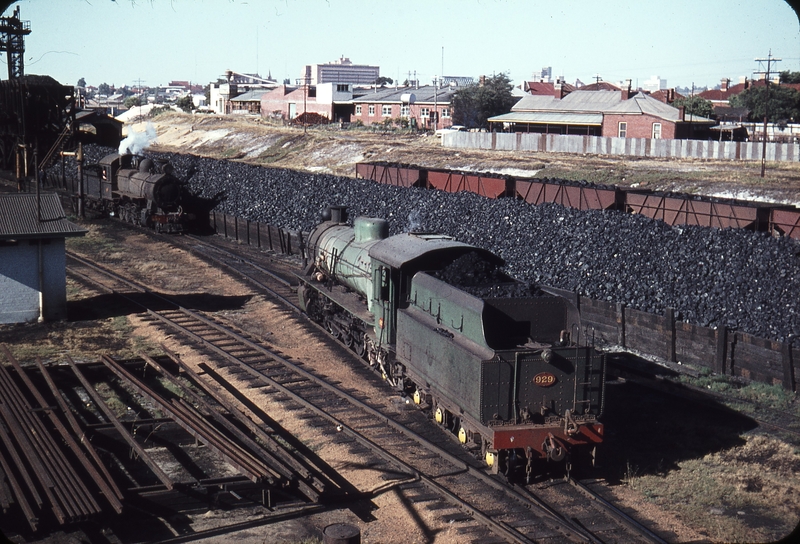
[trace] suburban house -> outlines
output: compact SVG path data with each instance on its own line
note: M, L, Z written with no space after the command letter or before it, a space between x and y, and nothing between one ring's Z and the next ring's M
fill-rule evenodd
M350 122L354 108L352 102L354 91L353 85L345 83L323 83L325 84L292 86L282 85L262 95L260 101L260 111L262 116L274 119L282 119L287 122L291 121L304 113L315 114L336 122Z
M216 114L227 114L232 113L234 109L245 110L249 107L240 100L239 103L232 103L233 99L250 91L263 90L272 90L279 84L268 75L265 79L256 74L243 74L229 70L225 74L225 78L210 84L210 107Z
M234 114L260 114L261 110L261 100L264 94L271 92L265 89L264 89L255 89L243 93L234 97L229 100L229 113Z
M379 88L373 92L351 99L355 109L350 122L360 122L366 125L378 124L395 119L407 120L410 126L426 129L440 129L452 126L452 111L450 103L452 98L458 87L454 85L443 87L431 86L407 87Z
M530 132L553 134L569 134L628 138L679 139L706 139L709 128L716 123L710 119L685 115L684 108L676 108L642 92L631 91L630 87L620 90L577 90L566 92L563 84L555 83L551 95L526 95L513 106L512 112L487 119L495 131Z
M0 194L0 254L0 323L11 323L63 319L67 317L66 296L65 237L85 236L86 230L66 220L62 205L56 194L42 194L38 200L37 195L29 193Z

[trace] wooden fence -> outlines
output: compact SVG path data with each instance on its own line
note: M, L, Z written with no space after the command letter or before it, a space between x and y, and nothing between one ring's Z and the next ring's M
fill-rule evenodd
M481 149L496 150L627 156L655 158L690 158L699 159L760 161L762 157L763 142L726 142L701 140L628 138L528 133L487 133L453 132L442 135L442 146L450 148ZM776 162L800 162L800 144L778 143L768 142L766 148L766 160Z
M251 246L283 254L305 256L307 234L299 231L292 231L264 223L255 222L222 213L212 211L209 218L211 227L219 234Z
M668 362L689 364L695 367L707 368L718 374L740 376L755 381L784 386L787 390L796 391L797 360L800 355L800 349L790 344L759 338L749 334L728 330L724 327L716 328L703 327L676 320L672 309L662 316L648 313L616 304L573 295L569 297L577 303L581 311L582 326L590 331L602 342L649 355Z

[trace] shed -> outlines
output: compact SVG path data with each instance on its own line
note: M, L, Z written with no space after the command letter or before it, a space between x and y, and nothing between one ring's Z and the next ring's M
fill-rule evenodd
M87 231L67 220L61 202L56 194L41 194L37 207L37 195L28 193L0 194L0 323L15 323L39 320L53 320L67 318L65 243L66 237L83 236Z

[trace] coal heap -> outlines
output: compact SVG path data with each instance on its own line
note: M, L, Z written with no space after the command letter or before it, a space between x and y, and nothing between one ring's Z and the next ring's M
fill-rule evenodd
M644 216L608 211L580 211L553 204L534 206L515 199L490 200L468 192L455 193L380 185L372 181L248 165L184 155L157 154L172 161L179 176L189 177L191 188L210 198L224 190L228 197L217 210L293 230L310 231L327 205L347 205L350 217L365 216L386 218L394 235L413 229L449 235L460 241L492 251L507 261L506 271L517 280L572 291L585 296L661 315L672 307L680 319L703 327L726 327L781 342L800 337L800 245L796 240L738 229L718 229L690 226L672 227Z
M478 298L515 298L540 296L544 293L536 286L515 281L506 274L495 264L487 261L475 251L471 251L454 260L452 263L440 270L430 271L431 275Z

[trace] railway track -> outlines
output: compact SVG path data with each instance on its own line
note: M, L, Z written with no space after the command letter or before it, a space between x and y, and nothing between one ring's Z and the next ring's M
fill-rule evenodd
M551 507L527 489L509 485L487 474L473 457L443 435L419 410L400 408L365 398L356 391L346 392L304 368L302 364L286 359L258 340L243 334L217 320L172 304L167 306L160 296L148 304L142 296L148 290L89 261L70 255L70 272L127 298L145 309L146 319L201 346L205 352L213 355L218 367L225 367L251 386L268 392L291 410L303 411L302 418L334 441L348 447L360 463L384 472L384 476L413 506L433 510L444 523L457 522L466 539L475 542L541 542L570 540L579 542L642 541L662 542L659 537L629 518L623 522L624 515L609 516L610 505L599 500L573 497L570 506ZM288 301L291 283L259 265L225 250L203 247L205 257L227 262L226 268L233 269L270 294ZM202 370L220 385L236 395L236 389L215 369L206 364ZM366 367L358 366L365 379L377 379Z

